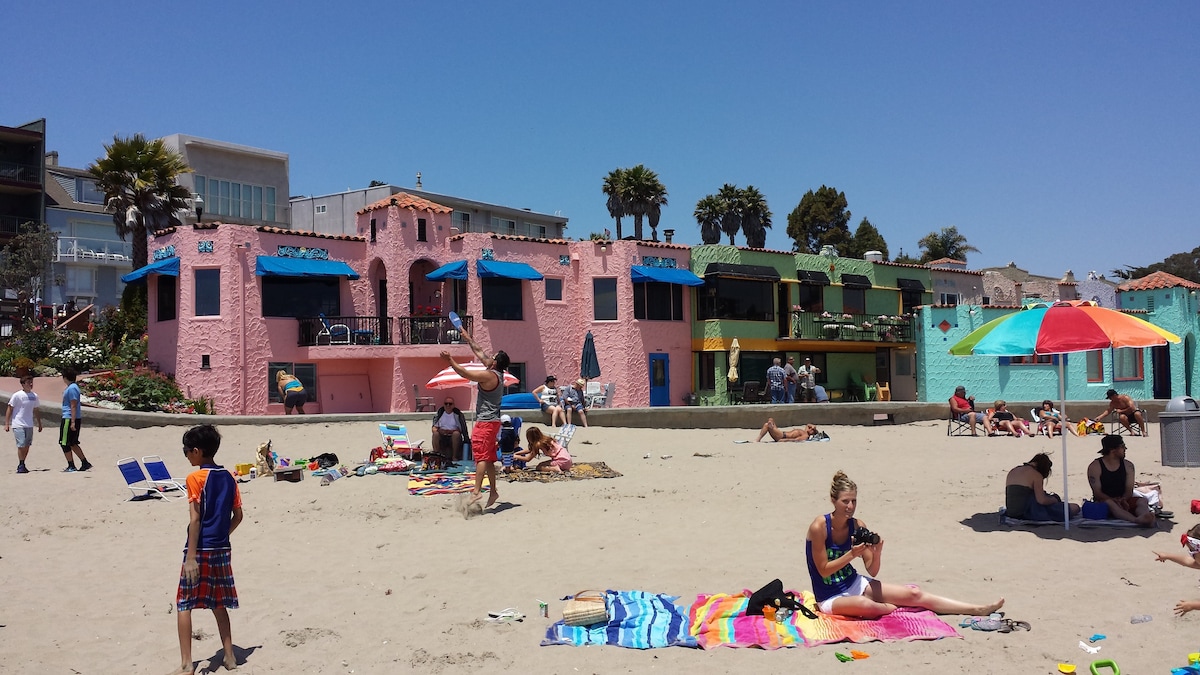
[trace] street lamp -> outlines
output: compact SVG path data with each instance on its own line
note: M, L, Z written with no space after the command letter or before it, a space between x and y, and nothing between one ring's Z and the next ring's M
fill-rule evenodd
M201 195L195 194L193 199L193 203L197 218L197 224L199 224L202 220L204 201Z
M839 258L836 248L832 245L826 245L822 246L819 255L823 257L828 261L831 280L835 271L835 261Z

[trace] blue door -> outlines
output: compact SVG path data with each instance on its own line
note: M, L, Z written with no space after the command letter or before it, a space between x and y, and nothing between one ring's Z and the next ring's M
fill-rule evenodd
M649 355L649 367L650 391L649 402L651 406L670 406L669 393L670 389L669 376L669 354L654 353Z

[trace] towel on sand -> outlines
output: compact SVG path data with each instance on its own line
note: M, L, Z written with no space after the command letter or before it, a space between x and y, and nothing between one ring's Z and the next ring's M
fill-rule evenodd
M473 472L458 474L435 473L431 474L410 476L408 486L410 494L417 495L434 495L470 492L474 486L475 476ZM484 492L488 490L488 483L485 477L483 488Z
M575 464L565 473L539 472L532 469L516 469L504 475L509 482L539 482L543 483L598 478L610 478L619 477L623 475L610 468L603 462L580 462Z
M639 591L616 591L608 590L605 599L609 619L607 623L600 623L590 626L569 626L560 620L549 627L541 645L610 645L639 649L674 646L696 647L696 641L688 634L688 608L675 605L676 597Z
M846 641L858 643L873 641L925 640L959 636L955 629L927 610L899 609L889 615L873 620L859 620L817 613L817 619L811 620L798 613L793 615L784 623L771 622L760 616L744 616L750 590L739 594L700 595L693 605L689 622L691 631L701 648L708 649L722 646L745 647L755 646L770 649L803 645L809 646ZM816 605L811 591L803 591L804 605L811 607Z

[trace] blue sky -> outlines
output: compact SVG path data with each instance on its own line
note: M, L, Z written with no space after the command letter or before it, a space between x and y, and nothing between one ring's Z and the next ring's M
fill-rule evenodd
M48 118L48 144L68 166L85 166L114 135L187 133L290 153L292 194L321 194L365 186L372 178L411 187L419 170L426 190L568 216L574 238L612 227L599 187L608 170L642 163L657 172L670 193L660 228L675 228L677 242L700 243L694 203L727 182L759 187L775 215L767 246L790 251L785 221L805 192L827 184L847 193L853 228L865 216L882 232L892 252L918 253L918 238L954 224L981 252L968 257L972 269L1010 262L1046 276L1149 264L1200 245L1196 224L1200 201L1200 2L846 3L764 2L445 3L209 2L204 5L130 1L117 10L102 3L46 0L6 6L5 66L0 71L0 125Z

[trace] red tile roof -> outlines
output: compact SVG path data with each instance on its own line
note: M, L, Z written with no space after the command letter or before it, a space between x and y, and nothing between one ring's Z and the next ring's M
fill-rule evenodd
M947 257L931 261L926 265L948 264L952 264L967 265L966 261L958 260L951 258Z
M900 263L896 262L888 261L872 261L874 264L881 265L902 267L913 268L926 268L926 266L921 264Z
M1163 271L1156 271L1144 277L1127 281L1118 286L1118 291L1133 291L1150 290L1180 287L1191 289L1200 289L1200 284L1182 278Z
M401 208L447 214L452 213L454 209L405 193L401 192L379 200L358 211L357 214L364 214L368 212L393 206Z
M255 228L259 232L291 235L333 240L366 242L366 238L362 236L346 235L335 235L306 231L302 231L266 226L259 226Z

